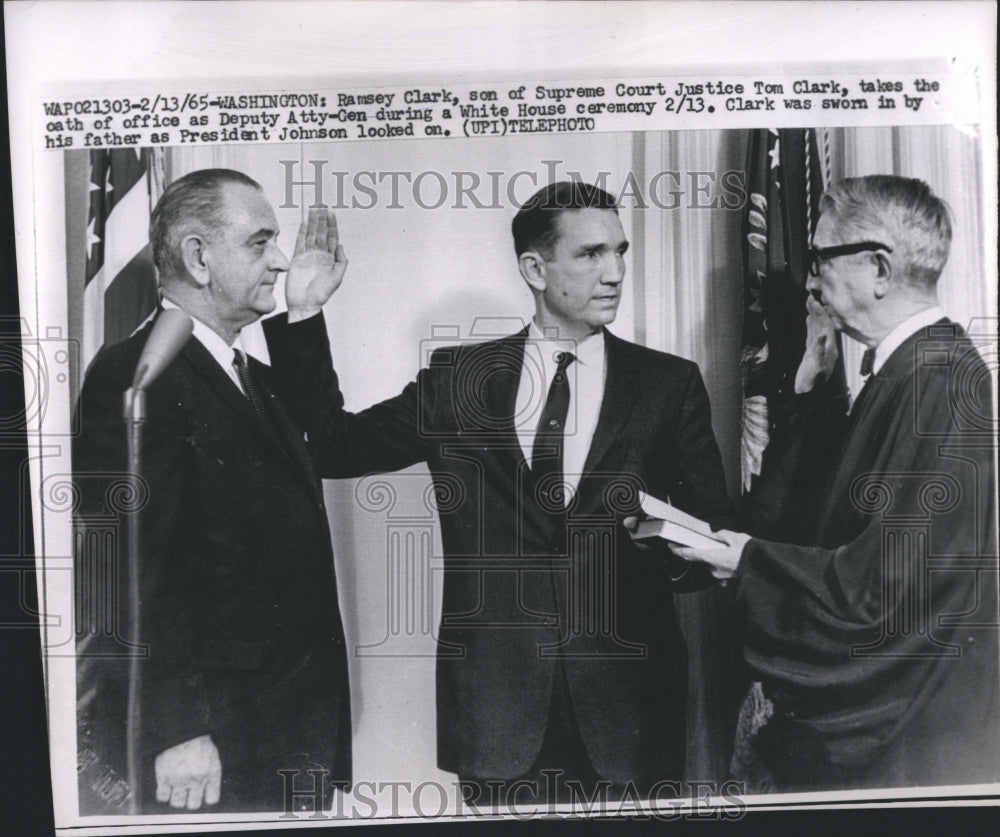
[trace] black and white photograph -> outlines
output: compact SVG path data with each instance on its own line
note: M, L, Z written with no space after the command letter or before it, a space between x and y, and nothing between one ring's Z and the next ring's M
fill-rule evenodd
M389 822L618 818L735 820L779 807L995 804L1000 786L1000 622L997 532L997 345L995 65L943 52L833 61L796 46L787 61L688 52L673 62L646 44L630 62L544 59L541 48L576 11L596 29L618 13L630 38L675 8L692 32L706 25L690 4L471 4L488 19L515 7L522 18L488 34L469 22L461 31L499 49L519 32L521 47L468 66L365 53L359 41L322 70L322 45L435 10L449 16L460 4L81 4L6 4L9 64L13 30L37 37L57 12L97 16L149 37L156 17L165 46L141 73L77 79L57 69L10 98L21 343L29 453L22 467L32 517L40 636L56 833L101 834ZM833 4L705 4L734 41L755 7L763 17L801 5L841 35ZM167 66L217 45L219 73ZM853 21L903 20L902 4L886 3ZM304 43L301 69L278 60L295 31ZM992 4L958 4L966 24L996 16ZM284 17L287 27L270 42L257 30ZM259 54L258 73L226 50ZM932 21L947 4L913 3ZM581 44L602 40L581 23Z

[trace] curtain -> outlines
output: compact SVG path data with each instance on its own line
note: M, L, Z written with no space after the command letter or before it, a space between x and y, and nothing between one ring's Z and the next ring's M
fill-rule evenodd
M688 131L641 134L637 140L636 166L642 168L641 183L667 183L677 189L676 201L667 201L660 191L660 202L674 208L664 209L651 205L637 220L636 339L645 345L693 360L700 366L712 402L714 431L722 452L728 486L733 497L739 485L741 392L739 360L741 345L742 295L741 230L743 204L733 190L732 172L744 183L746 132ZM745 685L735 676L739 668L738 645L726 589L716 589L676 596L676 607L689 647L689 677L687 779L709 781L723 779L731 751L737 706Z

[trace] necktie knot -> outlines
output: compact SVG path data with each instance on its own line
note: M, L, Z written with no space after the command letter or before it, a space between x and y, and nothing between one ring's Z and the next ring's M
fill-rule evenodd
M569 365L576 359L572 352L557 352L554 357L557 364L555 373L553 379L555 383L562 384L565 380L565 372Z
M876 351L875 349L866 349L862 358L860 371L861 377L867 377L872 374Z
M575 356L572 352L564 351L560 351L555 353L554 360L557 362L557 371L563 371L575 360Z

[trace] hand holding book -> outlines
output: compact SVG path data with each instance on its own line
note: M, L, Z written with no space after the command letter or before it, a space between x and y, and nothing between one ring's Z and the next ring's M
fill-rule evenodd
M706 563L710 565L713 577L725 580L733 575L739 563L743 548L751 536L727 530L713 531L707 523L645 493L640 493L640 505L647 518L641 521L633 517L623 522L633 539L639 541L659 538L667 541L675 554L688 561Z

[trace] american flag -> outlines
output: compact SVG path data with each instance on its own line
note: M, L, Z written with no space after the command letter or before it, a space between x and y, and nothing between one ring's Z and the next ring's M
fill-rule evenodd
M103 345L111 345L126 338L154 312L157 301L156 279L151 257L148 229L151 209L163 190L163 157L160 149L112 149L89 151L89 203L86 232L86 257L82 296L82 318L80 339L83 369L87 368Z
M742 368L743 395L742 484L744 494L752 493L761 474L764 454L770 442L769 428L777 403L791 399L796 370L801 360L805 339L805 288L808 266L808 249L818 216L818 201L829 180L829 154L821 154L819 138L812 129L762 129L749 132L746 188L749 199L745 211L743 229L744 302ZM827 146L825 132L822 145Z
M157 283L149 241L150 210L163 192L163 152L156 149L103 149L68 153L65 162L67 182L67 252L70 336L80 347L82 367L86 371L102 347L126 339L154 313L157 302ZM97 660L105 656L125 657L131 650L120 641L116 616L119 533L110 529L96 540L86 527L95 521L78 521L75 562L76 586L77 678L85 686L77 694L79 729L78 770L81 814L120 813L131 798L126 767L119 756L125 747L124 735L120 741L97 741L92 738L91 709L101 698L90 671ZM77 474L77 479L86 479L89 474Z
M743 391L742 442L742 522L745 529L758 537L793 543L807 543L814 526L814 509L809 500L822 494L816 480L826 471L816 451L795 434L783 430L799 408L793 398L795 374L805 349L805 304L809 246L819 214L819 196L829 184L830 157L828 135L809 129L761 129L749 132L746 177L747 204L743 221L743 272L744 308L741 364ZM751 744L773 713L773 705L765 696L760 682L754 682L740 708L729 774L743 779L757 793L774 792L773 780ZM837 362L823 407L833 417L838 396L846 397L842 359ZM812 415L812 438L823 438L825 429L820 416Z

